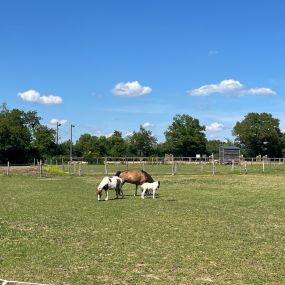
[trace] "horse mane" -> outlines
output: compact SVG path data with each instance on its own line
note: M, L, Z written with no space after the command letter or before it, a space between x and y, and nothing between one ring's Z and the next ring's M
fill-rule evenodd
M144 174L146 178L146 182L152 183L153 181L154 183L154 180L151 176L151 175L146 172L147 171L141 170L143 174Z
M122 171L117 171L114 176L118 176L119 177Z

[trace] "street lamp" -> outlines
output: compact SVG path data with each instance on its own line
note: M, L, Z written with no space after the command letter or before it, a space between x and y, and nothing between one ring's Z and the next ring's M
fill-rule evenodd
M70 146L70 160L72 163L72 128L76 126L72 124L71 125L71 131Z
M57 120L56 129L56 143L58 146L59 134L59 126L61 126L61 122L60 124Z

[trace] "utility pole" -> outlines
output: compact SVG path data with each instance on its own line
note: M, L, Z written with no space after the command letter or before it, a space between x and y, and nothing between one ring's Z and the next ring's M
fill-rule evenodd
M70 145L70 162L72 162L72 128L76 126L72 124L71 125L71 130Z
M61 125L57 120L56 131L56 143L58 146L59 134L59 126L61 126Z

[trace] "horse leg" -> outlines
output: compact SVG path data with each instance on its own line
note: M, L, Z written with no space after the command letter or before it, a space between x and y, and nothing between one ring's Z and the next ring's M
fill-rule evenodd
M105 189L106 195L105 201L108 201L109 197L109 190L107 189L106 191Z
M147 190L146 187L142 192L141 194L141 198L144 199L145 198L145 194Z
M138 195L137 194L137 191L138 185L136 184L135 192L134 196Z

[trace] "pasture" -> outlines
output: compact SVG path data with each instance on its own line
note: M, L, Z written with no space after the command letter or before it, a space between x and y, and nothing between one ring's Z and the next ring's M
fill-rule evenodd
M174 176L155 172L152 178L161 180L160 197L155 199L148 197L144 200L133 196L133 185L124 185L125 198L116 200L114 191L110 191L110 200L98 202L95 191L104 174L84 176L62 175L40 178L36 176L0 176L0 279L57 284L232 284L284 284L285 276L285 180L283 174L267 173L253 173L246 175L229 171L228 175L214 175L199 173L191 175L180 174Z

